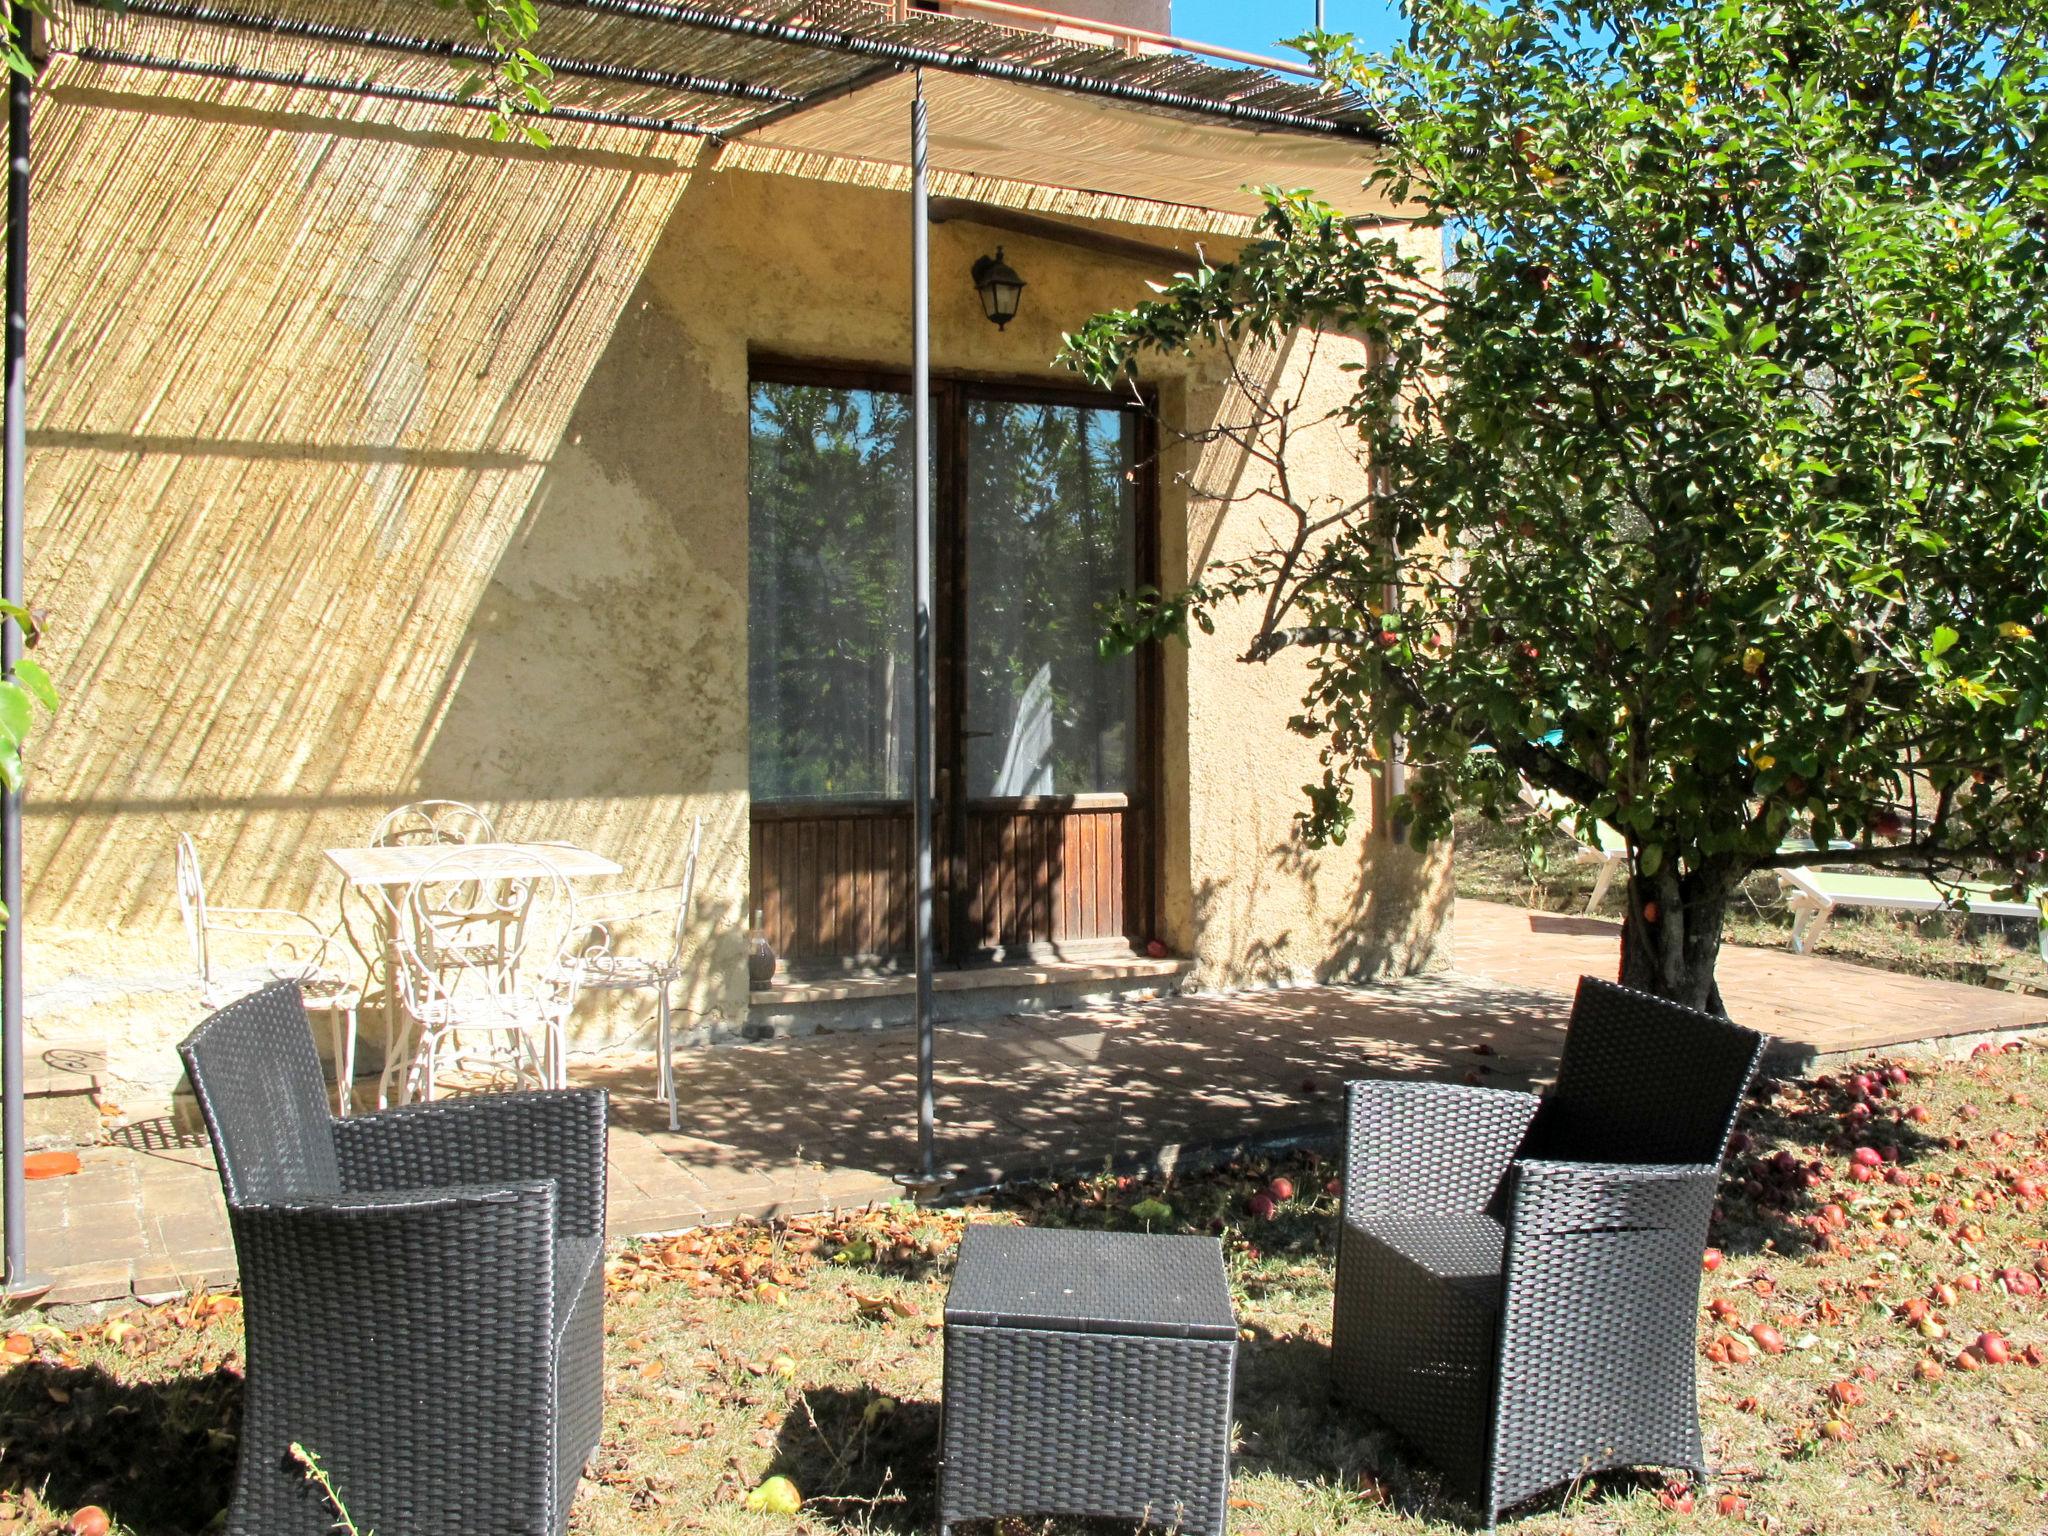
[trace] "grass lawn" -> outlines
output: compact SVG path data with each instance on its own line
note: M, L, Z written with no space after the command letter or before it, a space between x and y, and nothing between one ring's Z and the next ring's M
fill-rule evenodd
M1221 1232L1244 1331L1231 1521L1236 1536L1453 1530L1467 1518L1393 1442L1326 1398L1334 1194L1329 1163L1300 1155L1153 1184L1103 1178L1029 1189L963 1210L884 1209L837 1219L720 1230L625 1248L610 1264L608 1428L575 1510L578 1533L928 1531L941 1361L940 1307L962 1223L1000 1221ZM1862 1094L1850 1079L1774 1087L1749 1107L1712 1237L1721 1262L1702 1275L1701 1397L1716 1480L1699 1491L1651 1477L1601 1480L1552 1499L1514 1527L1537 1534L1753 1528L1787 1533L2039 1533L2048 1528L2048 1377L2048 1313L2036 1277L2048 1268L2048 1224L2035 1180L2048 1176L2048 1054L2034 1048L1928 1069ZM69 1333L16 1322L0 1366L0 1534L105 1530L79 1506L102 1505L117 1532L201 1532L216 1518L231 1472L239 1394L239 1312L231 1296L125 1312ZM779 1475L804 1497L795 1513L750 1512L748 1496ZM1254 1219L1246 1202L1277 1175L1295 1186L1272 1220ZM1969 1350L1983 1331L2008 1340L2009 1361L1987 1364ZM1879 1174L1852 1181L1856 1145L1880 1150Z
M1842 908L1826 924L1813 951L1889 970L1973 984L2015 976L2048 990L2048 969L2039 957L2037 924L2027 921ZM1547 839L1542 868L1530 870L1508 829L1468 816L1457 825L1454 871L1458 895L1549 911L1583 913L1595 879L1595 866L1573 862L1577 844L1560 832ZM1792 920L1771 874L1752 876L1731 906L1723 932L1726 942L1758 947L1787 948ZM1623 890L1617 879L1597 914L1618 919L1622 913Z

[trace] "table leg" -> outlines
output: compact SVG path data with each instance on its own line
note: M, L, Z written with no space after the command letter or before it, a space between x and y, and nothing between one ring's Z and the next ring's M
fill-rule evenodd
M408 1031L403 1028L397 994L396 967L400 961L394 937L385 946L387 965L385 999L385 1057L379 1084L378 1103L380 1109L390 1107L390 1096L394 1070L400 1070L409 1075L410 1069L406 1048ZM405 1092L405 1082L401 1078L401 1092Z

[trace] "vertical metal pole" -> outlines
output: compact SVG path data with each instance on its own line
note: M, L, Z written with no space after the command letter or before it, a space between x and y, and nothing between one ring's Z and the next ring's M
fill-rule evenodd
M1315 8L1315 26L1318 31L1325 30L1325 5L1324 0L1317 0Z
M928 121L920 71L916 73L912 112L912 365L914 568L915 610L913 644L913 783L916 872L916 958L915 1020L918 1036L920 1182L929 1187L937 1182L934 1140L935 1045L932 1012L934 948L933 773L933 544L931 468L929 289Z
M23 601L24 571L26 340L31 80L24 74L9 73L4 395L4 465L0 465L0 595L17 605ZM0 1141L4 1141L4 1221L6 1289L11 1294L28 1289L25 1218L22 981L22 797L18 791L0 796L0 900L6 903L7 919L0 950L0 1121ZM12 619L0 619L0 673L10 678L22 653L24 635ZM22 48L28 47L32 15L26 5L16 3L11 12Z

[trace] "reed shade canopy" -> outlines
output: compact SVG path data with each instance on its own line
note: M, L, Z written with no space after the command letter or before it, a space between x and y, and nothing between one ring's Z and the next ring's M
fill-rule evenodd
M1384 212L1359 194L1378 136L1363 104L1316 82L1149 47L1140 51L963 16L916 11L879 0L672 3L668 0L541 0L537 50L551 68L549 134L566 145L600 123L705 139L730 149L744 168L801 170L851 179L859 166L904 170L912 69L922 67L931 123L930 170L1229 215L1246 223L1261 210L1260 185L1312 186L1351 213ZM366 0L125 0L119 9L55 0L47 32L50 53L132 70L174 71L219 82L224 103L237 81L455 105L464 69L481 52L461 11Z
M930 185L998 207L1248 236L1261 209L1260 185L1310 186L1355 215L1399 213L1360 192L1380 139L1360 101L1314 81L1101 31L1084 22L1049 30L913 9L901 0L541 0L537 50L552 73L547 131L560 145L615 149L639 134L644 150L692 141L682 161L716 150L717 165L901 188L911 181L911 104L922 79L925 157L912 199L921 236ZM484 106L460 91L465 68L487 63L463 11L377 0L125 0L117 7L53 0L41 37L46 84L133 88L231 109L265 108L360 118ZM22 592L23 340L33 320L26 307L29 93L18 77L11 95L7 492L4 541L8 597ZM10 1292L31 1289L22 1221L21 935L35 914L15 902L7 931L0 1053L4 1058L6 1273ZM20 803L0 804L0 886L18 892ZM927 1018L922 1043L922 1153L930 1172L930 1044Z

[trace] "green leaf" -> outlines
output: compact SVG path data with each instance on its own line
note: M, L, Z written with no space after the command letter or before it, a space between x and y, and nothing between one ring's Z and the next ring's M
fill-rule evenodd
M60 696L46 670L41 664L32 658L24 656L17 661L14 671L15 678L48 710L54 713L59 708Z
M33 713L30 696L22 687L11 681L0 680L0 742L5 742L17 747L27 739L31 726Z

